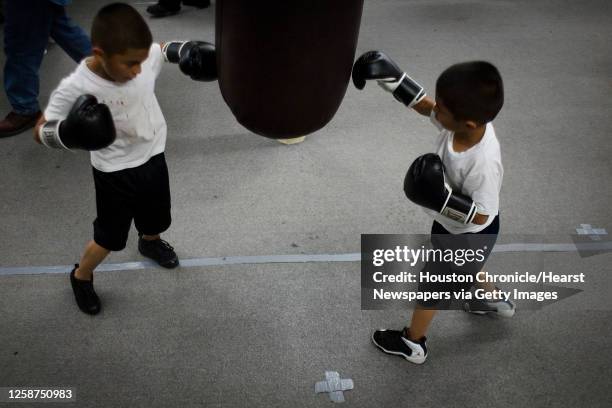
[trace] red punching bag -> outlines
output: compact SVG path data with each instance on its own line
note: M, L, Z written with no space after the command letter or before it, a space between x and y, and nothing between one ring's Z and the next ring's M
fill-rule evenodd
M271 138L288 138L302 136L320 129L332 119L344 96L350 77L357 41L363 5L363 0L217 0L215 17L217 64L219 85L224 99L239 122L254 133Z

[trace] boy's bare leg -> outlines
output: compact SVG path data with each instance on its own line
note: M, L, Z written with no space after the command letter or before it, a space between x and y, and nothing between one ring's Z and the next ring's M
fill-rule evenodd
M82 280L91 280L92 278L94 269L107 257L110 252L109 250L99 245L92 240L87 243L84 253L81 258L80 263L74 274L77 279Z
M496 286L491 282L477 282L475 285L477 288L485 290L487 292L492 292L496 290Z
M433 309L424 309L417 306L414 311L412 317L410 325L410 340L418 341L420 339L425 336L427 331L434 316L437 310Z
M147 235L143 234L142 237L144 240L151 241L155 240L160 239L160 235L159 234L153 235Z

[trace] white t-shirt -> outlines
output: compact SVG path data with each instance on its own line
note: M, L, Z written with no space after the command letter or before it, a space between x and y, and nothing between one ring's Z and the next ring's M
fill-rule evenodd
M74 72L62 80L58 86L52 93L44 115L47 121L65 119L77 98L85 93L94 95L99 102L107 105L113 117L117 136L115 142L103 149L90 152L92 166L103 172L111 172L139 166L148 161L151 157L164 151L167 131L166 123L154 92L155 81L161 70L163 58L159 44L153 43L150 49L148 57L142 64L140 74L126 83L119 83L107 80L97 75L88 68L84 58Z
M454 192L459 192L472 198L478 208L477 212L489 216L486 223L482 225L474 224L463 224L431 210L424 209L449 232L456 234L481 231L492 223L499 210L499 195L501 188L503 176L503 169L501 158L500 146L491 123L487 123L485 133L480 142L463 152L455 152L453 148L453 132L444 129L435 117L433 110L430 116L431 122L441 131L438 137L436 153L440 156L445 166L445 173L446 181Z

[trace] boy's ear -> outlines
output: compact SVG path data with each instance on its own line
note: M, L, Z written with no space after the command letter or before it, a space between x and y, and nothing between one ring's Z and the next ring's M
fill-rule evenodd
M106 55L104 51L99 47L97 46L93 46L92 49L92 53L95 57L104 58Z
M466 121L465 122L465 126L470 129L475 129L480 126L479 125L479 124L474 121L470 120Z

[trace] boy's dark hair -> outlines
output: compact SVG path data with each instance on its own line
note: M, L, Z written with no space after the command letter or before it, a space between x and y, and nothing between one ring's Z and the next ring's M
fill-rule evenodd
M152 43L152 35L147 24L141 15L130 5L123 3L112 3L101 8L94 18L91 30L91 40L93 45L101 48L106 54L111 55L123 53L129 49L149 49Z
M503 85L501 75L495 66L488 62L482 61L473 61L452 65L441 74L436 83L436 97L440 98L456 120L472 120L482 124L492 121L502 108L504 100Z

